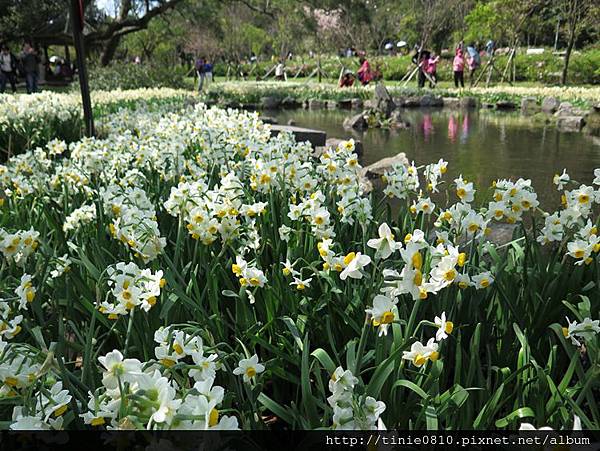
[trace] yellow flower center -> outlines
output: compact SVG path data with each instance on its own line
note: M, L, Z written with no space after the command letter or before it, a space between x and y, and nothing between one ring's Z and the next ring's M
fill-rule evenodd
M232 264L232 268L231 266L232 271L235 275L239 277L242 273L242 270L240 266L236 264Z
M93 426L99 426L105 424L105 421L103 417L99 417L91 420L90 424Z
M421 253L417 251L418 252L414 253L411 260L414 268L418 270L419 270L422 268L422 264L423 262Z
M435 351L434 352L433 351L429 357L429 358L431 361L435 361L439 359L439 352Z
M419 367L426 363L427 359L427 358L420 354L418 354L414 357L413 362L415 365L415 366Z
M381 324L389 324L393 322L394 318L394 313L390 311L388 311L384 313L381 318Z
M217 409L215 408L213 408L210 413L209 416L209 426L212 427L216 426L218 424L219 418L219 413Z
M256 371L254 367L248 367L245 372L245 373L248 378L251 378L255 376L256 375Z
M463 188L458 188L456 191L457 196L462 199L462 198L466 196L466 190Z
M467 257L466 253L462 252L464 253L459 253L457 260L458 265L461 267L463 267L466 262L467 258Z
M344 258L344 263L346 266L350 264L354 259L356 256L357 255L353 252L349 252Z
M416 286L420 286L422 283L422 278L423 278L422 274L420 270L416 270L415 273L413 280L413 282Z
M54 411L54 416L57 417L61 416L62 415L66 412L67 408L67 405L63 405Z
M574 256L577 258L583 258L584 254L585 254L584 250L577 250L574 252Z
M445 325L445 331L447 334L451 334L453 330L454 326L452 322L448 321L447 321Z
M456 271L453 269L449 269L451 270L446 271L444 275L444 279L448 281L453 281L456 276Z

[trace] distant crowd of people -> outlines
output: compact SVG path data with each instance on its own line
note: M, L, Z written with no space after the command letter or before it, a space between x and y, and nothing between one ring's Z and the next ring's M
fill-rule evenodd
M7 44L0 44L0 93L5 93L9 86L14 94L16 92L19 79L24 80L27 93L31 94L39 91L39 84L45 82L48 77L58 80L72 79L74 70L71 64L60 57L54 56L46 60L44 53L36 50L30 42L25 42L19 54L13 53Z

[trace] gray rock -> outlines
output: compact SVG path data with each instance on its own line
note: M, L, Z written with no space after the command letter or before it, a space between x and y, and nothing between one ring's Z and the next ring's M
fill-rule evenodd
M421 97L417 96L411 96L404 98L404 103L400 106L408 108L420 107L421 105Z
M461 99L456 97L443 97L443 106L449 108L459 108L461 105Z
M294 119L290 119L287 121L287 125L291 126L295 126L296 125L296 121Z
M487 109L492 109L496 106L494 104L485 102L483 103L482 104L482 108Z
M441 96L437 96L429 94L425 94L427 95L422 96L420 100L420 106L425 107L439 107L443 106L443 99Z
M540 107L537 102L537 99L534 97L526 97L521 100L521 113L525 115L532 115L540 111Z
M592 136L600 136L600 104L597 104L589 111L585 119L586 124L584 128L584 132Z
M564 132L578 132L582 129L585 124L584 116L559 116L557 120L557 127L559 131Z
M326 103L326 108L332 110L337 109L337 101L333 100L327 100Z
M291 126L279 125L272 125L270 128L270 132L271 136L275 136L282 132L287 132L292 133L296 142L302 142L309 141L314 149L319 146L324 146L326 142L326 133L322 131Z
M308 108L312 110L321 109L325 107L325 103L321 100L315 99L309 99L308 102Z
M336 138L328 138L325 145L325 149L335 149L338 145L340 143L345 141L347 141L342 139ZM360 159L363 155L363 146L361 141L355 139L354 142L354 151L358 156Z
M341 109L352 109L352 103L354 99L342 99L337 102L337 107Z
M485 238L497 246L505 245L513 240L514 230L519 226L516 224L512 224L504 223L496 221L491 221L488 226L490 230L489 234L487 234Z
M408 167L409 163L404 151L394 156L390 157L384 158L366 167L361 170L361 176L369 180L380 178L387 171L391 170L394 165L400 164Z
M544 113L551 114L552 114L557 111L558 108L560 104L560 101L554 97L545 97L542 102L541 109Z
M343 124L343 128L348 129L363 130L368 128L368 124L364 117L362 111L361 113L348 117L344 120Z
M475 97L461 97L460 100L460 104L461 108L475 108L478 106L479 102L477 98ZM491 108L494 106L492 105L486 107Z
M378 83L375 88L373 100L373 108L378 111L382 113L386 118L389 117L392 112L396 107L396 105L393 100L391 96L383 83Z
M394 110L390 116L390 126L391 128L400 129L410 128L410 123L404 120L402 117L400 110L396 109L397 110Z
M273 117L269 116L262 116L262 114L259 118L263 123L268 124L277 124L279 123L277 119Z
M272 110L277 109L278 109L280 105L280 101L278 98L270 96L265 96L267 97L262 97L260 100L260 105L262 109Z
M370 99L368 99L363 102L364 109L372 109L374 108L374 104L372 100Z
M561 102L558 107L554 114L554 115L558 117L565 116L572 116L573 114L574 107L573 106L570 102Z
M281 102L281 107L285 109L293 109L297 108L301 106L301 103L296 99L292 97L289 96L284 98Z
M516 104L514 102L505 100L501 100L501 101L496 102L496 109L503 110L511 110L516 108Z
M358 98L356 99L352 99L351 104L351 109L359 109L363 108L363 103L362 99Z

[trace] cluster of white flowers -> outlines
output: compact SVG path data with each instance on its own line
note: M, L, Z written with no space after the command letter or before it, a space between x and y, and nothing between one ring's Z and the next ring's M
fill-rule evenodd
M191 430L238 429L238 422L236 417L221 414L218 409L223 402L225 394L224 388L214 384L216 373L219 368L216 354L206 354L201 338L183 331L170 328L161 328L155 332L155 340L158 344L154 351L158 361L142 362L136 359L125 358L120 351L114 350L98 359L103 368L102 387L90 394L87 411L81 415L85 423L94 426L106 425L108 429L184 429Z
M354 393L354 389L359 380L354 376L350 370L345 370L341 367L338 367L331 376L329 383L329 390L333 394L326 399L333 410L333 422L332 429L343 430L370 430L385 429L380 419L381 414L385 411L386 407L385 403L370 396L363 395L361 396Z
M65 221L63 225L63 231L66 232L75 231L79 230L82 226L89 224L96 219L96 207L94 203L89 205L83 205L75 210L65 218Z
M147 312L155 305L160 294L161 288L165 286L166 280L162 278L163 272L160 270L154 273L148 269L140 269L134 262L126 263L122 262L107 268L107 273L109 278L110 296L111 300L105 300L99 304L99 309L102 313L107 314L109 319L118 319L119 315L128 315L130 311L138 307Z
M111 235L130 248L135 257L142 259L146 263L155 259L162 251L166 245L166 239L161 237L153 204L149 201L145 192L138 188L127 187L123 188L118 185L109 185L101 194L105 210L114 218L109 226Z
M7 232L5 229L0 228L0 250L8 262L12 261L15 262L17 266L23 267L26 263L29 257L37 248L39 244L39 238L40 234L32 228L28 230L22 230L12 233Z
M600 251L600 238L596 224L598 220L591 217L594 213L593 204L600 204L600 169L594 169L594 175L593 186L581 185L571 190L566 190L567 185L575 183L564 169L562 175L556 174L553 180L559 191L563 191L561 198L563 208L551 214L545 212L544 225L536 240L542 244L566 241L567 255L575 259L575 265L591 264Z

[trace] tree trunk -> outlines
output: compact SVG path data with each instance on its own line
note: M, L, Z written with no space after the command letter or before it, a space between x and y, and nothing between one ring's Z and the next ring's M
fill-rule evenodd
M574 46L575 38L575 27L574 24L570 30L568 45L566 50L563 69L562 71L561 82L562 85L566 85L567 81L568 68L571 54Z
M108 40L103 49L101 57L101 62L100 60L102 66L108 66L112 60L115 54L117 49L120 42L120 36L113 36Z

